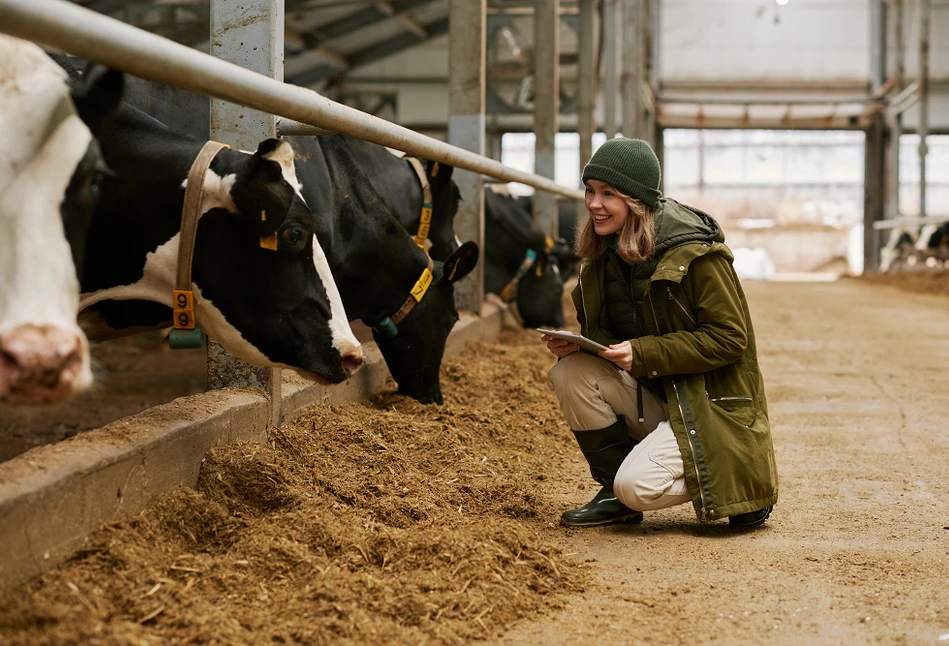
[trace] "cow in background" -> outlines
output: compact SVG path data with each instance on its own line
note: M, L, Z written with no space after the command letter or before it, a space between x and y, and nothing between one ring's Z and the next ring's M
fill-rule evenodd
M505 301L514 300L525 327L562 327L564 323L563 304L564 283L558 264L550 254L555 242L534 226L530 215L509 196L485 188L485 291L499 295Z
M924 264L928 267L944 266L949 260L949 223L927 224L920 227L897 226L890 230L887 244L880 251L880 271L885 273L902 265L912 267L918 264Z
M80 297L77 273L82 271L84 238L107 169L95 138L113 116L122 95L123 77L116 71L91 70L86 81L69 89L66 73L33 43L0 35L0 156L0 366L0 403L11 405L40 405L59 402L88 388L92 382L88 343L76 320Z
M577 200L569 199L557 199L558 215L558 235L550 254L556 259L562 276L565 282L576 274L581 260L575 253L576 238L579 228L577 217L577 208L579 204L582 209L582 203ZM529 215L533 216L533 198L529 196L519 196L516 200L518 205L526 211Z

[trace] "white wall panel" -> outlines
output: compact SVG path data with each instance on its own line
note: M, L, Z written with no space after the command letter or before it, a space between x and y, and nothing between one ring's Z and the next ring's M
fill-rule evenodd
M869 0L789 0L788 5L780 6L772 0L665 0L662 4L660 74L662 79L698 78L823 80L837 78L866 78L869 73Z

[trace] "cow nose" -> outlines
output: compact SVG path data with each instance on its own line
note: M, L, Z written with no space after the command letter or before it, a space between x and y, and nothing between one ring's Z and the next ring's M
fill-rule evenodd
M35 405L53 403L64 399L75 391L74 386L83 369L84 344L77 332L50 325L22 324L0 334L0 400L16 405Z
M363 366L364 358L362 348L361 346L353 346L350 348L342 352L342 361L343 367L349 377L353 375Z

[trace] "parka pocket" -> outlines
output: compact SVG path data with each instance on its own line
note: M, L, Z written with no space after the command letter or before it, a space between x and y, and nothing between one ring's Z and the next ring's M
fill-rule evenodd
M749 427L753 424L757 416L757 408L752 397L748 396L724 396L716 397L708 396L709 402L714 406L720 409L736 422L744 426Z

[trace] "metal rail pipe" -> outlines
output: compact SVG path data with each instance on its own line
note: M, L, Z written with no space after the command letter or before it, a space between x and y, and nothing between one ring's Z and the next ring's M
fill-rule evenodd
M459 148L333 101L309 89L277 81L63 0L0 0L0 32L66 51L85 59L145 78L253 108L329 131L346 134L425 158L506 181L526 184L536 189L579 200L583 199L583 192L562 187L545 177L512 169L494 160Z

